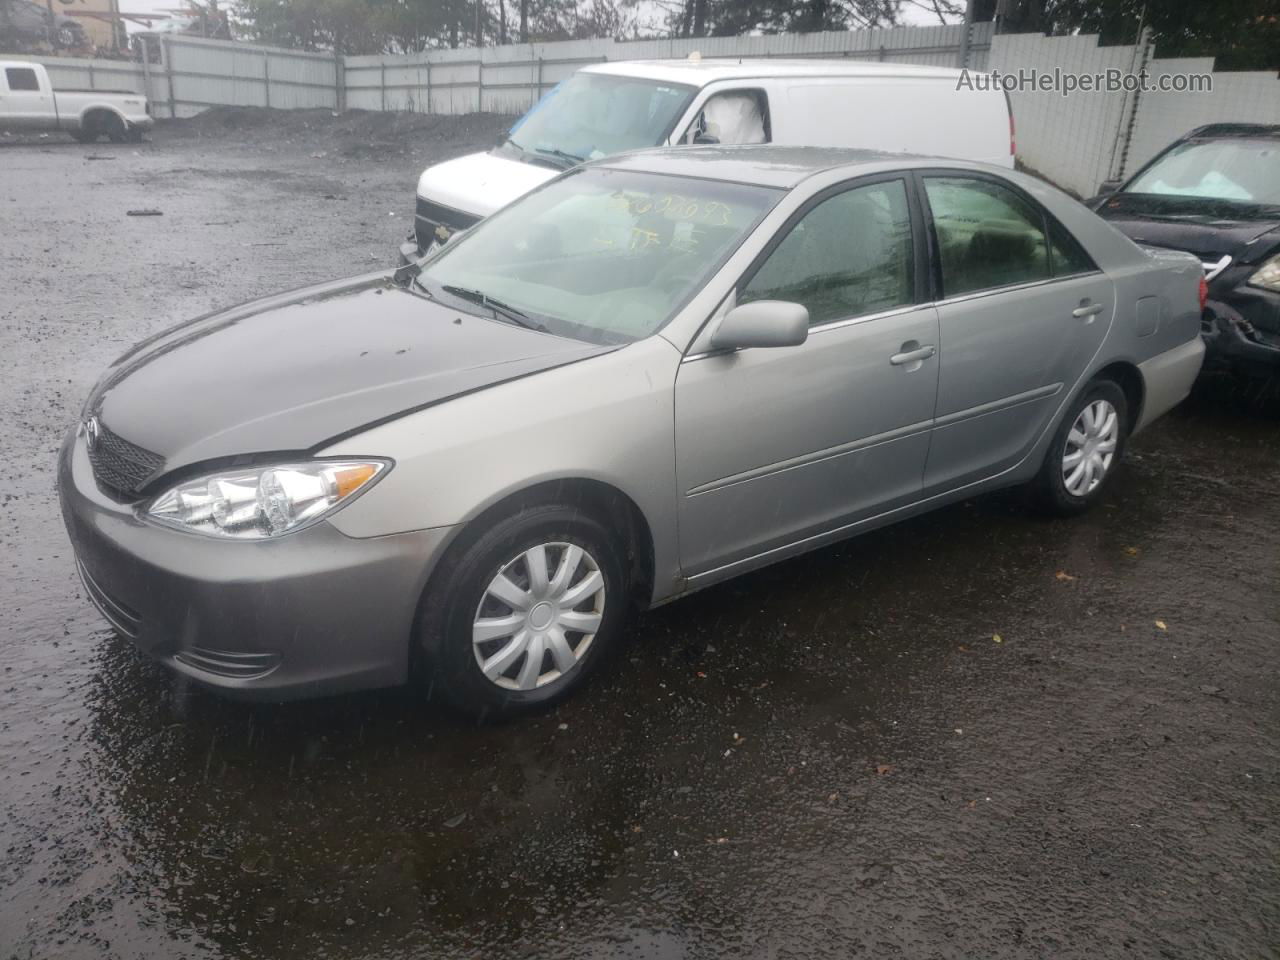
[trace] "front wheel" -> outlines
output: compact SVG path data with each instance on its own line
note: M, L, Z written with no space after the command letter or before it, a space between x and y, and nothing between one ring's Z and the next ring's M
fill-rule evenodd
M418 641L429 687L461 711L479 719L495 719L549 706L563 699L580 687L616 644L629 603L622 554L609 532L591 516L568 505L540 505L523 509L500 520L445 559L425 598Z
M1089 385L1073 404L1055 433L1040 471L1033 485L1033 493L1039 506L1049 512L1061 515L1075 515L1087 509L1100 499L1105 486L1122 457L1127 439L1128 403L1125 393L1115 382L1100 380Z

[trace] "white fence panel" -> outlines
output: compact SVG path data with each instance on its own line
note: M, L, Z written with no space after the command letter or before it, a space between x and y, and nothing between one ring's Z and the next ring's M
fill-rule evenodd
M1103 180L1130 175L1159 150L1197 126L1213 122L1251 122L1280 123L1280 81L1274 73L1215 72L1210 58L1174 58L1148 60L1149 84L1157 84L1161 75L1201 73L1212 75L1212 92L1075 92L1065 97L1057 92L1014 91L1011 96L1016 122L1019 160L1063 186L1087 197L1096 191ZM1142 48L1135 46L1098 47L1096 36L1046 37L1035 35L1000 35L993 39L989 67L1008 73L1032 68L1044 75L1060 68L1064 73L1093 74L1115 69L1129 75L1143 68Z
M168 78L173 87L168 96L178 115L188 115L213 105L229 105L285 108L338 107L338 62L332 55L308 53L285 49L183 37L166 37L161 40L168 64Z
M766 36L652 40L617 42L605 39L432 51L401 56L345 57L346 106L353 109L402 110L455 114L479 110L517 115L529 108L541 95L587 64L616 60L682 58L697 50L705 58L732 57L841 58L955 67L963 28L954 26L900 27L878 30ZM992 29L989 23L971 27L970 64L981 69L986 63Z
M1130 148L1126 174L1131 174L1173 140L1204 124L1226 122L1246 122L1280 124L1280 79L1275 72L1222 72L1213 74L1213 91L1193 93L1155 92L1143 94ZM1208 59L1196 58L1183 60L1156 60L1151 67L1153 81L1160 73L1207 72Z
M1090 195L1101 181L1107 179L1114 158L1125 105L1123 94L1075 93L1067 98L1056 92L1014 91L1010 96L1016 124L1017 153L1020 160L1060 185L1083 195ZM1135 46L1098 47L1096 36L1048 38L1038 35L1002 35L994 38L989 62L990 68L1007 74L1033 68L1045 74L1059 67L1064 73L1093 74L1116 68L1127 73L1137 68Z

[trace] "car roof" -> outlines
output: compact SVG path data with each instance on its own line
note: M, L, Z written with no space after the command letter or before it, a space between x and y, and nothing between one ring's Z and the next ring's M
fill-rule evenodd
M585 67L579 72L587 72L646 78L701 87L716 81L778 77L849 77L882 78L894 77L947 79L954 80L960 75L960 70L904 64L858 62L834 58L773 59L723 58L700 59L661 59L606 62Z
M854 175L859 172L871 173L883 169L900 169L919 165L928 159L914 155L861 149L767 145L727 146L706 145L659 148L614 155L594 162L589 166L741 183L784 189L790 189L814 174L838 168L849 168ZM981 166L962 161L936 160L938 166Z

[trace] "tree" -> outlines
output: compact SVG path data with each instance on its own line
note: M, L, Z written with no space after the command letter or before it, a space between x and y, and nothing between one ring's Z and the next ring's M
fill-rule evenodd
M895 25L902 0L678 0L677 4L659 3L666 10L668 27L672 35L681 37L732 36L753 33L815 32L825 30L842 30Z
M1102 44L1126 44L1136 42L1141 24L1150 27L1159 57L1215 56L1218 69L1280 69L1280 4L1275 0L1197 0L1193 2L1172 2L1156 0L1011 0L1004 23L1009 32L1043 32L1053 35L1067 35L1075 32L1100 34Z

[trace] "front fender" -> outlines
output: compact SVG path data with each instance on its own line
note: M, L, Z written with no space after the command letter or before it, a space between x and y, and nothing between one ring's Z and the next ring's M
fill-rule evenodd
M662 599L678 579L677 506L674 453L674 382L681 355L662 337L651 337L628 347L461 396L340 441L319 452L322 456L373 455L392 458L396 465L373 490L330 519L348 537L372 537L413 530L463 526L497 503L537 484L564 479L592 480L618 489L635 503L649 527L654 541L655 598Z

